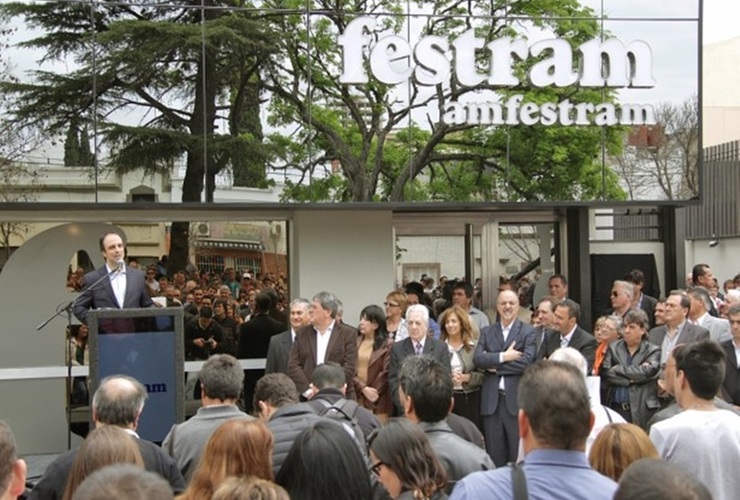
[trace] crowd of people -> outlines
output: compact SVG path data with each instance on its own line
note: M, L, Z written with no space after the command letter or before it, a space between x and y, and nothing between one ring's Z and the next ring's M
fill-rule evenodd
M147 395L141 383L127 376L114 376L102 381L91 402L95 427L81 447L57 458L31 492L29 498L96 498L89 483L122 490L106 498L234 498L353 499L604 498L735 498L740 481L731 471L740 467L740 289L714 295L710 287L715 281L708 266L700 264L693 268L690 285L658 299L643 294L644 276L636 269L614 283L610 295L612 309L596 320L593 335L580 322L580 304L568 297L567 280L558 274L549 279L548 294L531 305L514 280L501 280L494 312L476 306L476 286L456 280L435 288L429 281L413 282L387 294L383 306L369 305L362 310L355 330L336 295L326 291L282 305L278 291L263 282L262 289L250 288L245 276L233 287L231 269L219 286L176 288L191 281L183 276L164 286L167 303L181 302L188 316L185 341L189 358L205 360L196 387L202 406L192 418L173 427L160 446L138 438L135 431ZM12 493L23 462L9 452L2 486ZM244 371L234 355L267 359L265 372ZM220 327L223 318L233 318L231 337ZM139 486L153 492L138 497ZM122 492L127 482L132 494Z

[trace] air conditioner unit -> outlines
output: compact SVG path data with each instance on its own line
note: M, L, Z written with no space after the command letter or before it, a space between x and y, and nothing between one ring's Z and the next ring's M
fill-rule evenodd
M200 222L202 223L197 223L195 227L195 235L199 237L209 237L211 233L210 223L206 222Z
M275 224L270 226L270 236L273 237L280 237L280 236L282 232L282 225L280 224Z

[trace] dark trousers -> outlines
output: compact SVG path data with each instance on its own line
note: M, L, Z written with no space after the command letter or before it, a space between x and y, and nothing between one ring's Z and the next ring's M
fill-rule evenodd
M506 407L506 396L503 391L499 391L496 411L490 415L482 415L482 420L486 445L486 450L497 468L505 466L507 463L516 461L518 455L519 445L519 433L517 416L510 413Z
M469 393L457 392L453 392L454 404L452 412L458 415L466 418L473 422L482 433L483 431L480 414L480 389Z

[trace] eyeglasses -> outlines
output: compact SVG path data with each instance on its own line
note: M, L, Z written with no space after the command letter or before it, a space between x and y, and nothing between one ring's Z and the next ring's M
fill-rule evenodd
M399 305L398 303L390 302L384 302L384 306L389 307L399 307Z
M619 296L619 292L617 291L612 291L611 294L612 297L617 297Z
M379 470L382 465L384 465L384 463L380 461L379 461L369 467L369 471L377 476L379 476Z

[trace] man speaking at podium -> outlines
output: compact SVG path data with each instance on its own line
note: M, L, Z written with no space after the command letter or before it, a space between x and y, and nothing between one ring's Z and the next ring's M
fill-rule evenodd
M155 305L146 291L145 277L144 273L138 269L126 267L124 260L125 254L125 248L124 243L120 235L114 232L109 232L100 237L100 248L106 264L98 269L88 273L84 277L84 287L74 304L73 313L80 322L87 324L88 309L102 309L109 308L118 309L151 307Z

